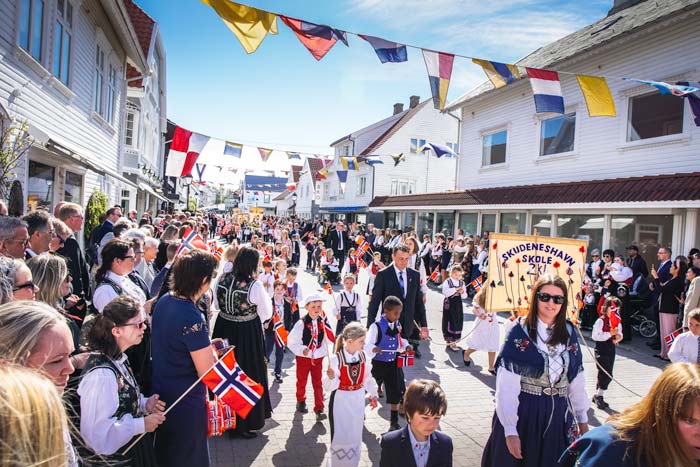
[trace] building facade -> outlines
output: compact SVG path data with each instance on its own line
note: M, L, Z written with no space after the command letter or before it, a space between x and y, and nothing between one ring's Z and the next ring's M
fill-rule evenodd
M70 201L85 205L92 192L98 189L106 194L110 204L119 204L123 190L135 189L136 185L122 176L121 150L126 98L125 70L128 63L141 73L147 69L146 60L140 48L123 0L0 0L0 102L6 122L26 123L33 142L29 150L18 163L11 176L22 184L26 211L38 208L52 209L60 201Z
M700 205L700 192L691 189L697 184L700 130L685 99L670 95L661 95L655 88L632 81L611 78L607 80L616 108L617 117L589 117L584 99L574 75L560 74L566 115L536 114L530 84L524 79L497 90L488 81L449 105L448 110L459 112L461 143L457 191L450 193L435 193L426 197L411 196L375 198L371 206L390 219L398 219L423 233L463 230L465 234L480 234L484 231L547 235L587 239L591 248L611 248L620 254L628 244L637 244L649 264L657 264L655 253L658 246L670 246L675 254L686 254L690 248L700 245L700 228L697 210ZM582 74L632 77L670 82L696 80L700 73L700 50L693 46L700 40L700 3L696 0L671 0L659 3L650 1L630 2L600 20L529 55L516 65L575 71Z

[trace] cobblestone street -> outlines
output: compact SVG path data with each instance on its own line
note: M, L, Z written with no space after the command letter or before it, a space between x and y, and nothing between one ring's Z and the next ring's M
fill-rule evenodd
M295 412L295 372L292 353L286 352L284 366L284 380L282 384L271 383L270 392L274 414L256 439L232 439L227 436L210 439L212 466L246 466L307 467L324 465L330 440L329 422L316 423L313 413L303 415ZM482 450L489 436L494 407L495 378L487 372L487 355L479 351L472 357L475 364L468 368L463 367L461 352L451 352L443 346L421 344L422 356L415 366L405 370L407 382L415 378L429 378L439 382L448 395L448 411L441 423L441 430L452 437L454 445L454 466L469 467L480 465ZM645 394L654 380L661 372L662 362L653 358L640 335L635 337L633 345L620 345L615 365L615 377L638 394ZM361 466L374 466L379 464L380 455L379 436L387 431L389 423L389 408L380 402L379 410L372 410L367 406ZM440 329L442 295L433 288L428 294L427 310L431 337L442 341ZM610 405L610 413L621 410L639 398L613 382L605 396ZM595 388L595 367L591 353L584 351L584 363L588 391L592 395ZM299 281L304 295L320 289L315 277L300 268ZM596 426L605 421L609 414L592 407L589 411L590 426ZM362 271L356 291L366 291L367 276ZM465 333L473 317L465 304ZM328 311L333 307L330 299L323 307ZM306 397L311 398L311 385L309 381ZM333 326L335 313L329 313ZM406 423L403 417L400 421L402 426Z

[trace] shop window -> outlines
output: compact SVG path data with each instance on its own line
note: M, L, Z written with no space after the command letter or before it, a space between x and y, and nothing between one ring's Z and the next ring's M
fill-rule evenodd
M416 213L414 212L406 212L404 213L403 214L403 220L402 224L404 233L405 232L409 232L413 230L414 230L414 228L416 217Z
M399 221L400 212L386 212L385 215L385 224L387 228L397 229L400 228Z
M434 213L430 212L418 212L418 219L417 232L420 239L424 235L429 235L432 237L433 233Z
M459 213L459 222L458 226L463 232L465 236L473 235L477 234L478 213Z
M551 236L552 228L552 216L548 214L532 214L532 234L534 235L536 230L537 235L542 236Z
M630 98L628 120L628 141L633 141L682 133L683 129L684 100L672 95L663 95L656 92Z
M610 248L617 253L625 254L626 247L632 244L639 246L639 253L645 260L649 268L658 262L656 254L660 247L670 247L672 242L673 222L673 215L613 215L610 239ZM677 252L682 255L686 252Z
M576 114L572 113L560 116L541 121L540 152L541 156L570 152L574 150Z
M526 213L501 213L500 220L500 227L499 232L503 233L514 234L525 234Z
M66 202L70 202L78 204L82 204L82 184L83 178L81 175L66 171L65 178L64 199Z
M454 233L454 212L449 212L447 213L438 213L436 221L436 232L440 232L447 236L452 236Z
M27 207L29 211L41 208L51 211L54 197L53 195L55 168L35 161L29 161L28 176L27 203Z
M482 235L483 237L483 232L496 232L496 214L482 214L482 223L481 227Z
M496 164L505 163L506 159L507 139L507 130L503 130L492 134L483 135L482 142L482 165L487 166Z
M604 215L578 215L560 214L558 217L558 237L588 240L588 249L589 251L595 248L602 249L602 242L604 226Z

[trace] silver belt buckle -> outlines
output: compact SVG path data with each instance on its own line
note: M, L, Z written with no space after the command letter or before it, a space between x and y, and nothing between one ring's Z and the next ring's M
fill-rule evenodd
M550 396L554 394L552 393L556 393L556 389L551 387L545 387L542 392L546 395Z

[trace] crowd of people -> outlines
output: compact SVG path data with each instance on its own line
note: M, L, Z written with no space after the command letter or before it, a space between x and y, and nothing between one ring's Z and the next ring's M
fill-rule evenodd
M628 257L593 250L585 284L585 304L580 325L591 329L599 369L594 398L586 392L582 348L575 325L567 319L568 284L558 276L544 275L532 286L527 313L500 324L473 280L487 277L489 233L424 236L362 224L265 216L253 218L199 213L123 213L119 205L108 208L100 224L80 241L85 216L81 205L60 202L52 213L36 210L19 219L0 215L0 434L0 465L91 466L209 466L210 392L200 380L232 346L239 369L263 388L258 400L228 434L246 439L255 437L273 415L268 388L283 381L282 361L291 357L296 372L296 411L308 414L306 387L310 377L313 390L313 414L319 424L329 419L331 441L327 461L330 466L359 465L366 403L375 408L382 400L389 408L388 432L382 437L380 466L452 466L453 441L437 428L447 409L447 396L436 381L406 380L400 356L421 358L421 347L429 337L428 313L442 313L441 343L454 352L460 351L466 367L475 351L485 351L496 386L493 428L483 452L482 466L630 465L653 466L700 465L700 308L700 251L672 260L669 248L659 248L659 266L649 269L633 244L627 249ZM604 392L612 381L616 344L631 339L630 316L642 305L658 316L661 358L672 360L647 396L600 427L588 430L587 410L592 403L605 408ZM297 278L303 266L318 279L320 291L303 290ZM425 309L430 287L444 295L441 310ZM474 321L467 333L463 332L465 301L471 297ZM676 330L679 334L668 352L662 339ZM193 233L212 248L194 248L191 243ZM369 274L367 290L358 290L358 275ZM611 325L612 314L621 314L621 325Z

